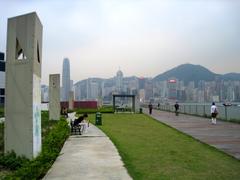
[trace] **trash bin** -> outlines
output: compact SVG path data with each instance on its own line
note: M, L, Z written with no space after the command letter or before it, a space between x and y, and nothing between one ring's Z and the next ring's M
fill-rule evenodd
M142 108L140 108L139 111L140 115L142 112Z
M102 116L100 112L97 112L96 114L95 125L102 125Z

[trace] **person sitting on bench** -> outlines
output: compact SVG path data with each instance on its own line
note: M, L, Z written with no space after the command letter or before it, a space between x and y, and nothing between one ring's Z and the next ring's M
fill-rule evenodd
M81 126L83 126L83 132L87 132L87 127L89 127L89 122L86 118L89 116L85 113L85 114L82 115L84 116L81 116L77 119L74 120L73 126L83 125Z

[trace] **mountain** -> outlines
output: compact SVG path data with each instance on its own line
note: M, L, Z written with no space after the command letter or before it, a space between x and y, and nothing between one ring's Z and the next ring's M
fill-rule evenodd
M154 79L154 81L160 81L167 80L174 77L187 83L191 81L193 81L198 82L199 80L212 81L216 79L216 77L219 77L219 75L214 73L210 71L204 67L200 65L187 64L183 64L161 74L157 75Z
M221 79L227 81L225 80L235 81L239 81L240 79L240 73L227 73L229 74L225 74L221 76Z

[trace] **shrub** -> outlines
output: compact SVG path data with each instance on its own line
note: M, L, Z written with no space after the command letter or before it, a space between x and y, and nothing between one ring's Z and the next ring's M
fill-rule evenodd
M19 167L12 175L8 175L5 179L41 179L46 173L53 163L57 157L65 141L68 137L70 133L68 124L66 120L62 119L51 129L51 130L46 136L42 145L42 151L38 157L30 161L27 161L23 163L20 163Z
M113 113L113 107L111 106L102 106L102 107L95 109L91 109L87 108L86 110L86 108L76 109L76 113L79 114L85 114L83 113L93 114L97 112L106 113Z
M30 161L26 158L22 156L23 157L17 157L15 152L11 151L13 152L10 152L4 155L0 156L0 165L4 166L4 167L9 169L11 170L15 170L21 167L22 167L22 165Z

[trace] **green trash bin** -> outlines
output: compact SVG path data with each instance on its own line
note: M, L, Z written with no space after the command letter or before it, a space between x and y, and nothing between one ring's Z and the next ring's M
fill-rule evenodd
M140 114L142 114L142 108L140 108L139 111Z
M97 111L95 121L95 125L102 125L102 115L99 111L98 113Z

